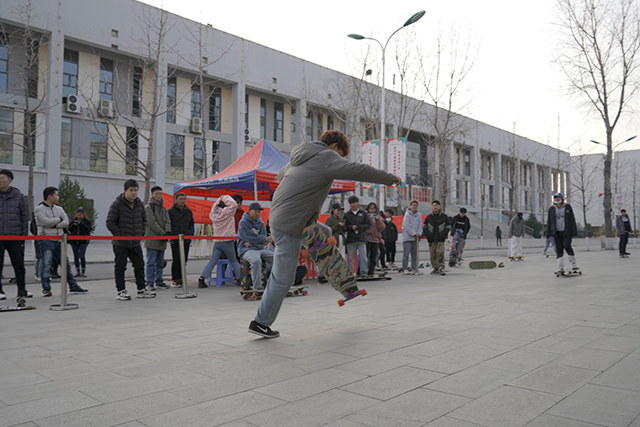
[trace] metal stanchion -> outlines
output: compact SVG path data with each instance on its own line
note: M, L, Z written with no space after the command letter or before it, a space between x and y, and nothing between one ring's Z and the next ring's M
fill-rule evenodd
M175 297L179 299L196 298L198 293L188 293L187 288L186 261L184 249L184 235L180 233L179 238L179 249L181 266L181 270L183 290L183 294L176 294Z
M67 276L69 273L67 270L67 234L65 233L62 235L60 252L61 254L60 258L61 270L61 304L54 304L50 305L50 310L54 311L58 311L73 310L78 309L78 304L67 304Z

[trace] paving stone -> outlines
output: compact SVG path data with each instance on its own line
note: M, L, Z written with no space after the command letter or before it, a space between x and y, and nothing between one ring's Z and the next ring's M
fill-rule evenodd
M517 387L565 396L570 394L574 391L581 387L599 374L599 371L590 370L555 364L550 364L541 367L507 384Z
M446 416L444 416L426 424L425 423L425 427L484 427L479 424L471 423L466 421L454 419Z
M506 369L477 365L435 381L425 386L425 388L466 397L473 398L477 398L504 385L509 381L517 378L523 374L519 371L515 371Z
M409 367L402 367L369 377L342 387L340 389L382 400L387 400L391 398L423 386L443 377L442 374Z
M498 356L482 363L480 365L507 369L514 371L518 371L523 374L531 371L557 358L558 354L522 349L517 349Z
M586 347L580 347L562 356L555 359L550 363L554 363L582 368L603 371L607 369L623 358L627 354L625 353L612 351L593 349Z
M559 417L546 414L542 414L526 425L526 427L601 427L600 425Z
M591 383L596 384L640 392L640 360L634 357L628 356L615 364L592 380Z
M505 352L507 349L495 349L480 343L474 343L467 346L457 348L453 350L437 355L433 357L424 359L411 365L412 366L433 371L451 374L495 357Z

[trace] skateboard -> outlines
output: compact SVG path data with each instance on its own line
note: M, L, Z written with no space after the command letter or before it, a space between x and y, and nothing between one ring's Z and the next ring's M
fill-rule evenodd
M392 278L386 276L387 272L382 272L382 273L371 276L362 277L358 277L356 281L369 281L388 280L392 280Z
M569 270L565 271L561 270L555 272L556 277L571 277L575 276L582 275L582 272L579 270Z
M301 253L304 258L311 258L316 264L319 270L332 287L343 295L343 299L338 300L338 305L343 306L345 302L361 295L363 296L367 294L365 289L358 289L355 276L353 271L340 253L337 247L335 238L329 237L327 232L328 228L315 223L303 229L302 238L302 242L303 248Z
M629 258L629 255L623 254L622 255L621 253L620 258Z
M37 308L34 306L27 306L26 304L26 300L21 297L17 299L17 306L4 306L0 307L0 312L9 311L31 310Z
M472 269L491 269L496 267L497 265L495 261L473 261L469 262L469 268Z
M244 300L250 300L254 301L261 299L263 292L264 294L265 289L244 289L240 288L240 294ZM304 296L308 295L308 291L305 288L309 287L309 285L299 285L295 286L292 286L286 296Z
M522 261L524 260L524 256L512 256L514 257L509 257L509 260L512 261Z

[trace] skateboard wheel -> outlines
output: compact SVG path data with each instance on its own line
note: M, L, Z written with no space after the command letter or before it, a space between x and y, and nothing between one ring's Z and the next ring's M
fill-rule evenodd
M305 259L309 259L311 258L311 254L309 250L305 249L302 249L301 252L302 257Z
M331 236L333 237L331 237L327 239L327 243L332 246L333 246L337 245L337 241L335 237Z
M365 296L367 295L367 293L366 289L362 288L364 289L360 289L360 291L359 289L360 295Z
M338 305L340 306L344 306L345 302L344 299L341 299L337 301Z
M249 295L245 294L243 294L242 297L244 300L248 300L249 299Z
M251 298L252 301L256 301L258 299L257 295L252 295Z
M300 293L303 293L301 294L305 296L308 295L308 291L304 290Z

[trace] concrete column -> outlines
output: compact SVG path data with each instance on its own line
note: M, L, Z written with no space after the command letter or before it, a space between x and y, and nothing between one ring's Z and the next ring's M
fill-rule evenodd
M64 47L64 34L62 31L62 17L59 15L56 29L51 32L48 47L48 61L46 97L44 104L44 108L46 116L45 150L47 176L46 180L48 186L53 186L58 187L60 182L61 140L61 122L62 100L63 69Z
M232 142L232 162L235 161L245 153L245 111L246 85L244 70L244 39L241 39L242 49L241 55L240 78L238 82L232 86L233 113ZM300 114L297 109L296 114Z
M161 185L165 189L173 187L165 182L167 168L166 157L170 148L167 145L167 137L166 114L161 114L155 118L153 141L153 152L149 154L153 156L153 179L156 183ZM156 77L156 82L158 101L159 105L165 105L167 98L167 89L168 69L164 49L160 55L160 60L157 68L158 74ZM161 107L159 111L164 111Z

